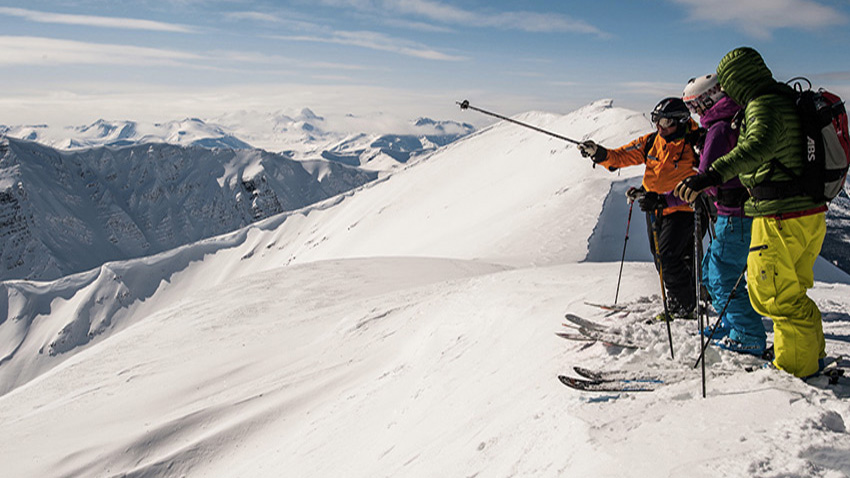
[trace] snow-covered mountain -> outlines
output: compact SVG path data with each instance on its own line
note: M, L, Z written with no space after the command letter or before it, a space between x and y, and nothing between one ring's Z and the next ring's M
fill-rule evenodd
M26 141L6 139L0 145L0 279L52 279L100 266L105 262L149 255L234 230L284 211L293 210L355 188L376 178L376 174L325 161L294 161L284 156L257 150L208 149L200 147L184 147L161 143L119 147L105 147L64 152Z
M260 148L269 151L279 152L297 160L313 160L322 158L370 170L388 170L394 168L415 156L431 152L474 131L470 124L421 118L406 124L387 124L364 132L358 129L366 126L365 119L352 117L329 120L304 107L298 114L290 116L282 113L262 114L251 112L237 112L225 115L207 122L196 118L152 124L146 124L133 121L113 121L99 120L89 125L56 129L47 125L0 126L0 133L10 137L33 141L62 150L76 150L104 146L124 146L147 143L162 143L209 148L246 149ZM403 131L390 133L378 130Z
M265 114L237 112L215 118L216 122L258 147L272 151L280 151L297 159L322 157L326 159L371 170L388 170L406 162L412 157L433 151L473 132L474 128L471 124L452 121L438 121L427 118L420 118L411 122L402 124L388 120L383 124L381 118L360 118L349 115L343 118L325 118L306 108L293 116L281 113Z
M387 170L409 161L412 157L432 152L472 132L473 128L468 125L457 133L427 134L416 135L412 134L399 135L395 134L372 135L360 134L350 136L334 144L329 145L321 151L321 158L363 168L369 170ZM416 124L431 124L437 127L442 127L446 123L438 124L428 119L419 119Z
M147 124L130 121L108 121L101 119L89 125L60 128L54 128L47 125L37 125L6 127L0 126L0 132L10 137L36 142L59 149L68 150L84 149L102 146L125 146L144 143L165 143L186 146L198 146L208 148L251 149L251 145L226 132L219 126L207 123L196 118L163 123Z
M632 313L607 317L586 302L611 302L616 287L627 209L622 192L640 180L640 167L613 174L592 167L573 146L502 122L408 163L378 181L302 209L273 216L233 232L151 256L119 262L50 282L5 281L0 314L0 459L8 476L262 477L482 476L675 476L706 477L843 476L849 473L850 384L806 383L769 368L745 373L746 357L708 349L708 398L702 399L693 360L700 346L693 321L673 322L675 360L670 359L665 328L644 323L647 316L658 312L658 277L650 261L646 236L633 223L619 297ZM644 116L600 101L565 116L531 112L517 118L575 138L591 137L604 145L618 145L651 128ZM850 276L819 260L812 295L823 310L828 353L833 356L850 353ZM565 388L556 378L574 366L665 371L670 378L657 392L589 395ZM592 317L647 346L636 351L557 338L566 310Z

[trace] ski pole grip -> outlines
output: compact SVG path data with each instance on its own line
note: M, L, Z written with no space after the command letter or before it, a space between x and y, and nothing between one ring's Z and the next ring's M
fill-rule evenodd
M469 108L469 102L468 100L464 100L461 102L456 102L456 104L458 104L460 106L461 110L465 110Z

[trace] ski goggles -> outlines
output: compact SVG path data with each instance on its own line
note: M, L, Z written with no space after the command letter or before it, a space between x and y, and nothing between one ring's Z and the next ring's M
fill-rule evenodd
M690 111L695 114L701 114L706 111L714 105L714 100L709 97L704 96L689 100L684 102Z
M676 124L676 120L672 118L659 115L655 113L651 113L651 121L658 126L665 129L671 127Z

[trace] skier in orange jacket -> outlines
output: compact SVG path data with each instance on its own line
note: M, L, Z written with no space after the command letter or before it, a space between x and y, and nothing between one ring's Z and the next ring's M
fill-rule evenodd
M641 210L646 213L650 246L658 270L663 276L667 299L667 308L672 318L693 318L696 299L694 280L694 212L692 208L673 194L673 190L680 181L695 174L699 161L694 149L698 136L698 127L684 102L679 98L672 97L661 100L650 116L658 131L643 136L619 148L609 150L590 140L577 145L583 156L591 158L593 162L613 171L623 167L645 165L645 171L641 188L633 188L627 193L631 199L638 199ZM653 233L653 226L658 235L657 253Z

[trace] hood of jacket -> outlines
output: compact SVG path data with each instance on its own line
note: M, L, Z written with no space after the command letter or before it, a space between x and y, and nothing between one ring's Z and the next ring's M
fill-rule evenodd
M700 118L701 125L706 128L708 128L719 121L725 121L730 122L739 111L743 108L728 96L724 96L716 103L702 114Z
M767 91L777 83L774 79L771 71L766 65L760 54L754 49L747 47L742 47L733 50L726 54L719 63L717 69L718 80L724 92L731 98L740 105L745 105L761 94Z

